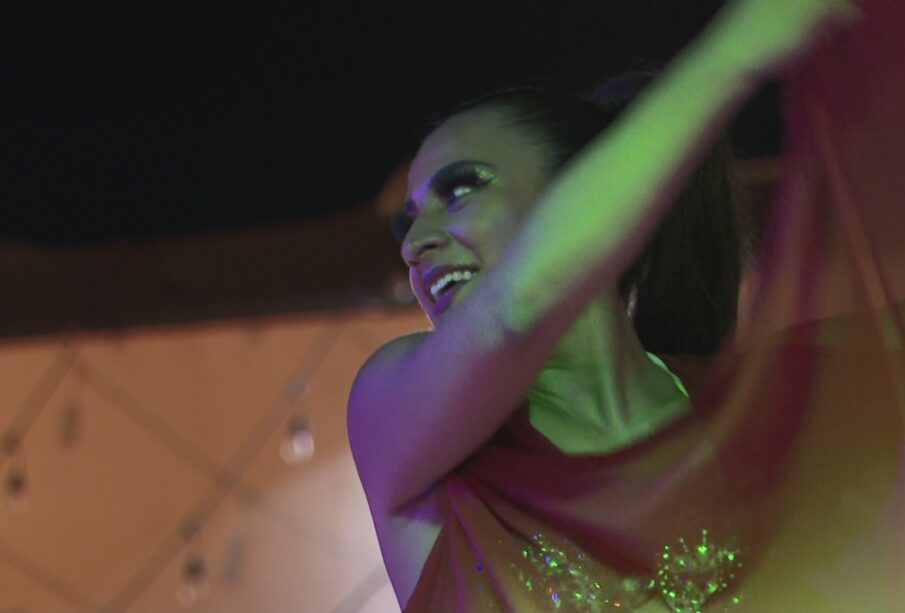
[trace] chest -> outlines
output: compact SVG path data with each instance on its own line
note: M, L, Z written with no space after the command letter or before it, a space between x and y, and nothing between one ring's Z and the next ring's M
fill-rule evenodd
M450 513L445 487L442 481L407 508L405 512L375 522L386 568L398 600L402 603L406 603L414 590L423 568ZM565 453L605 453L629 445L646 436L664 424L658 423L631 433L630 438L609 436L584 424L577 424L574 419L563 418L561 413L546 411L529 405L529 414L532 427ZM665 423L682 415L687 408L687 404L677 403L675 407L663 411L661 422Z

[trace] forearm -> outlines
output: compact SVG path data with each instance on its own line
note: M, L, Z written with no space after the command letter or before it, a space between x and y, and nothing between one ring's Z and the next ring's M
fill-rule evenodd
M542 322L564 330L592 297L614 287L620 275L650 240L684 183L708 147L738 107L755 88L755 64L737 52L725 23L717 21L675 60L611 128L591 142L561 174L540 199L499 265L510 269L504 276L514 284L508 293L511 300L507 309L510 330L517 334L533 334Z

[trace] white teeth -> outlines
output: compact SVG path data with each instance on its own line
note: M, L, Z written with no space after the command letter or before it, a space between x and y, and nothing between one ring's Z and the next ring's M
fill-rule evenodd
M430 291L435 300L446 285L451 282L456 281L456 282L469 280L478 274L477 272L467 271L453 271L455 272L448 273L439 279L430 287Z

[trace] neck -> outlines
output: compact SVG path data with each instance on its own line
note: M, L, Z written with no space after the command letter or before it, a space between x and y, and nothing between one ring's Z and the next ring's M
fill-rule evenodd
M668 374L648 357L638 339L620 296L614 290L595 299L566 332L526 395L538 419L573 422L613 437L617 440L630 438L639 432L654 427L686 400Z

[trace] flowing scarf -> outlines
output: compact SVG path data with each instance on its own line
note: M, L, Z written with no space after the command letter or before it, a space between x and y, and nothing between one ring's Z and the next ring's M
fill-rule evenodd
M562 453L528 422L528 406L522 406L493 438L444 480L450 511L405 611L428 611L905 611L905 208L905 5L899 0L872 0L862 21L798 67L784 85L786 139L781 186L772 205L755 264L745 284L738 335L711 359L688 356L659 356L688 389L692 410L649 438L617 452L578 455Z

